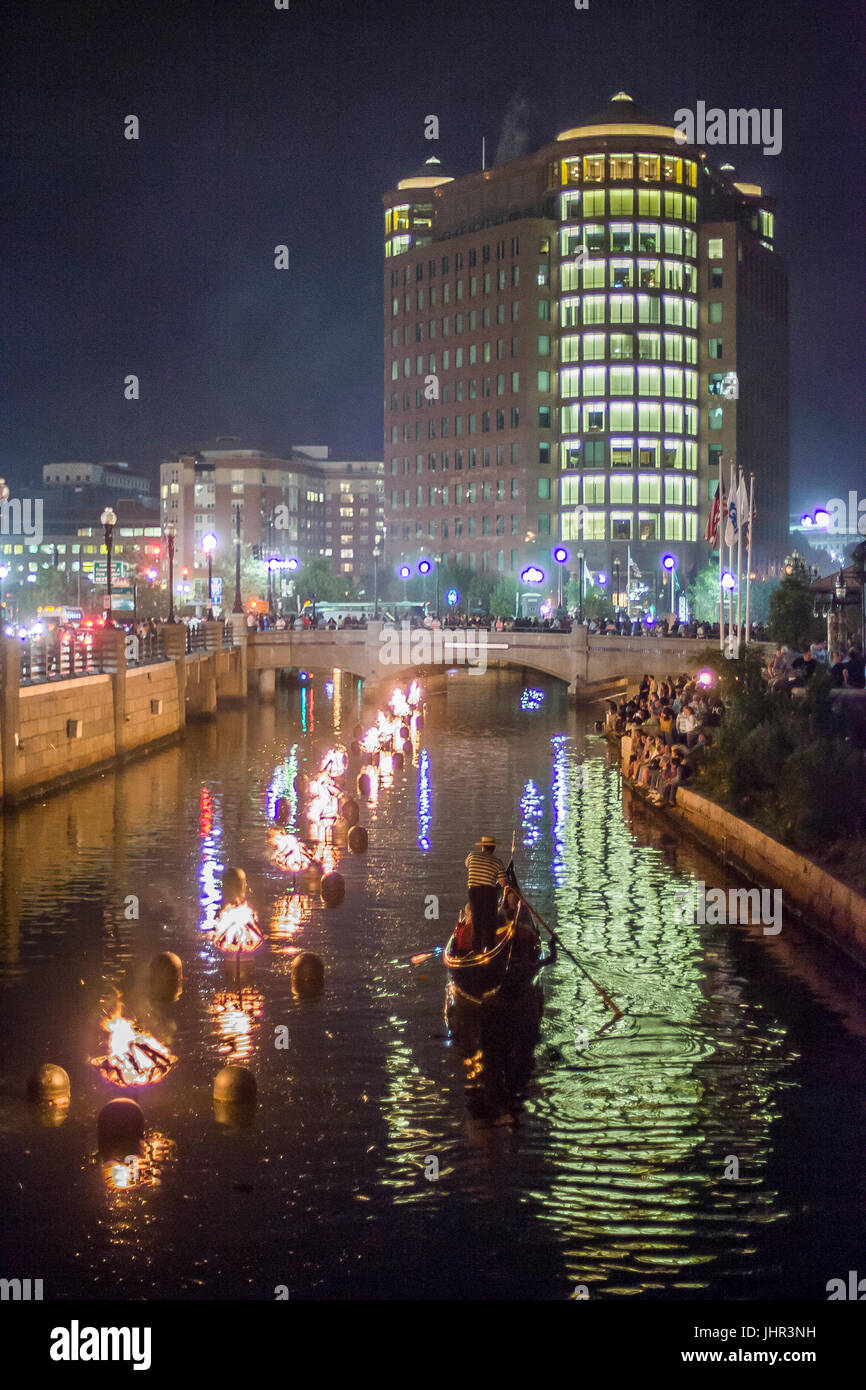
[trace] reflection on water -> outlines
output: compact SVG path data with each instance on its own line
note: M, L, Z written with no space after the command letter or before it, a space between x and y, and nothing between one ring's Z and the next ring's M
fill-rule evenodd
M191 727L183 743L8 816L2 826L2 1038L7 1084L0 1098L0 1153L7 1190L6 1263L51 1271L46 1298L270 1298L279 1283L295 1298L440 1297L569 1298L580 1283L596 1298L826 1297L825 1282L862 1262L865 1175L859 1124L866 1095L866 1028L859 977L788 923L776 939L757 929L677 925L675 891L694 878L719 885L721 871L626 795L590 711L569 713L563 686L491 670L482 678L432 677L413 761L386 776L360 812L371 839L366 854L338 853L347 896L337 909L296 892L268 834L278 797L286 797L292 834L303 813L293 782L384 705L339 671L279 692L276 706L221 712L214 724ZM514 835L516 865L524 893L624 1012L616 1021L593 985L562 952L513 1011L483 1013L449 1001L440 948L465 897L464 855L481 834L494 834L506 856ZM95 1161L97 1112L117 1090L90 1065L106 1003L117 992L127 1016L170 1045L177 1062L157 1086L132 1088L146 1114L146 1138L135 1154ZM211 942L225 866L243 866L266 942L249 960L220 959ZM59 1125L23 1099L25 1079L41 1061L59 1062L71 1074L72 1102ZM227 1061L250 1066L258 1081L258 1107L247 1115L213 1112L213 1075ZM184 991L172 1004L148 998L148 961L169 950L184 960ZM322 956L326 988L315 1000L293 994L289 964L299 950Z

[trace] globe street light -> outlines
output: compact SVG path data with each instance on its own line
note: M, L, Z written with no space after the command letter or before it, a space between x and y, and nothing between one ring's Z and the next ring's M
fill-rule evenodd
M166 539L169 559L169 608L168 623L175 623L174 606L174 584L173 580L174 566L175 543L177 531L176 525L169 521L163 528Z
M379 534L374 535L374 542L372 554L373 558L374 602L374 613L373 617L374 621L378 621L378 564L382 554L382 550L381 546L382 538Z
M100 521L104 528L104 536L107 553L107 616L105 626L113 627L112 610L112 563L113 529L117 522L117 515L110 507L106 507L101 514Z
M676 572L678 563L677 558L673 554L667 553L662 557L661 562L662 569L670 576L671 584L671 611L676 619L677 613L676 604L677 582L677 576Z
M207 554L208 572L208 592L209 618L213 617L212 607L213 603L212 580L212 559L213 551L217 544L217 537L212 533L208 533L202 539L201 543L202 549Z
M404 606L407 602L407 584L411 574L410 566L404 565L399 568L399 576L404 582Z
M432 569L431 561L422 558L418 565L418 571L425 579L430 573ZM425 584L424 588L425 594L427 591L427 587ZM429 601L425 599L425 606Z
M558 609L562 609L563 595L563 567L568 560L569 556L568 551L563 547L560 546L553 549L553 558L559 567L558 572Z

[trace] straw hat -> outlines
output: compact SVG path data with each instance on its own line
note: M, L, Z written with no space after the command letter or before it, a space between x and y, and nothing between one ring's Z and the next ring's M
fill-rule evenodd
M497 842L492 837L484 836L476 843L483 848L495 848Z

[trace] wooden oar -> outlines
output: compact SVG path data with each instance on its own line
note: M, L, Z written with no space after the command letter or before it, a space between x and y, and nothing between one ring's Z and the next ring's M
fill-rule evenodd
M534 907L525 899L520 891L511 885L519 900L545 929L549 934L551 938L577 967L599 993L607 1007L612 1010L616 1018L623 1016L622 1012L606 992L589 974L575 955L571 953L558 936L549 926Z

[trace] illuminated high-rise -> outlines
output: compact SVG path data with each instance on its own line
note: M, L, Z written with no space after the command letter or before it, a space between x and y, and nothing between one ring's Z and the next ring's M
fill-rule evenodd
M587 573L617 574L624 592L628 565L649 601L663 602L661 557L673 553L681 585L709 558L703 532L722 457L726 482L732 460L756 475L755 559L760 568L784 555L788 505L786 276L774 248L774 210L758 186L736 181L730 166L712 167L703 150L677 142L675 128L640 110L626 93L617 93L603 110L532 154L455 179L434 158L385 196L385 498L388 560L438 551L476 570L518 572L531 561L550 572L553 545L564 542L572 572L582 549Z

